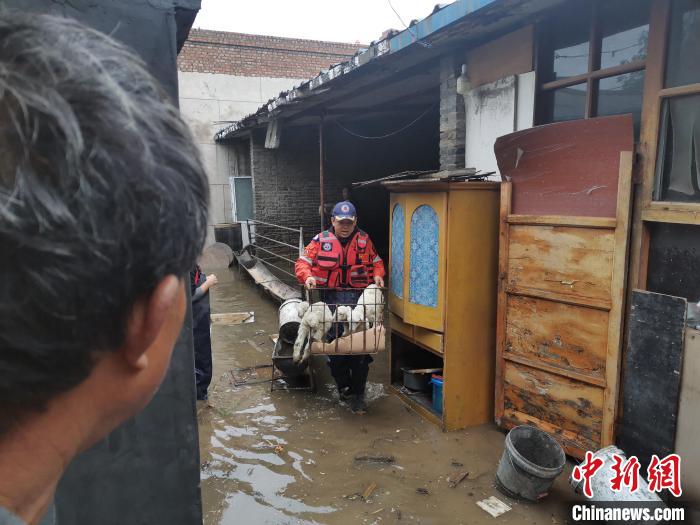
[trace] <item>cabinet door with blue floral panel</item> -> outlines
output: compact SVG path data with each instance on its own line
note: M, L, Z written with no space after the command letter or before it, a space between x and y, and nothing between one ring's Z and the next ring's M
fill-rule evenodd
M411 218L409 296L410 303L436 308L438 301L439 223L437 212L429 205L420 205L413 213Z
M408 274L405 278L407 285L407 294L405 306L405 320L415 325L439 331L443 330L444 305L445 243L445 225L446 193L421 193L408 196L406 208L408 263Z
M406 198L405 194L397 193L392 193L390 199L391 218L390 221L390 246L388 292L390 310L401 317L403 317L404 305L405 276L407 272L406 245Z

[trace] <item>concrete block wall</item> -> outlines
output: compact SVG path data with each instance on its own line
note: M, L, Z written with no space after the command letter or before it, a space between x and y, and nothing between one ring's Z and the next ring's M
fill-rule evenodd
M460 63L452 57L441 58L440 71L440 137L439 154L441 170L453 170L465 167L465 149L466 133L464 99L457 91L457 79L460 74Z
M214 241L214 224L233 221L230 183L233 161L230 146L215 144L213 136L229 122L238 120L254 112L269 99L315 75L321 69L346 59L360 47L355 45L202 30L192 30L178 58L179 98L181 113L190 126L198 144L209 176L211 202L207 245Z
M215 133L225 125L221 121L235 121L257 110L272 94L301 80L298 79L252 77L238 77L222 74L179 71L180 99L180 109L185 120L189 123L199 147L209 178L211 202L207 244L214 242L213 232L215 224L233 221L231 195L229 176L233 175L231 168L232 163L230 146L216 144L213 139Z

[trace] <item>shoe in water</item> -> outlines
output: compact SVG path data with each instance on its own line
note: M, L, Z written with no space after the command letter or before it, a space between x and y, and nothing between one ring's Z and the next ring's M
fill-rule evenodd
M365 414L367 411L367 406L364 400L363 396L353 396L350 400L350 409L353 414Z
M351 392L351 388L349 387L344 387L340 388L339 386L338 390L339 398L342 401L348 401L352 397Z

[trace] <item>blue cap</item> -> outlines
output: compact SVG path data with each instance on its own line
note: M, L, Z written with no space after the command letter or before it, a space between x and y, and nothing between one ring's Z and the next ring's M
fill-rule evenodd
M332 212L332 216L337 220L348 220L346 219L355 220L356 218L356 210L354 206L351 202L347 201L342 201L335 205Z

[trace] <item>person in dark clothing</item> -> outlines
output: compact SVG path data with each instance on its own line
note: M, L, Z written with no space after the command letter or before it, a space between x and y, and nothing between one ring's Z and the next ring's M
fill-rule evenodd
M0 236L2 285L0 289L0 524L40 524L66 469L77 455L92 448L118 426L140 413L150 402L165 377L187 310L187 277L203 247L207 230L209 188L199 149L172 100L132 50L108 36L66 17L0 9ZM133 487L110 486L105 479L86 479L85 483L103 483L106 490L129 492ZM118 451L122 430L105 445ZM59 522L78 523L86 519L61 518Z
M195 360L195 371L197 400L208 400L208 388L211 382L213 370L210 328L210 310L209 289L218 283L217 277L213 274L206 276L198 265L190 273L190 282L192 301L192 319L193 341Z
M308 288L323 287L321 298L333 312L338 304L354 305L365 287L373 283L383 288L385 271L384 265L368 235L357 227L357 213L353 204L344 200L336 204L332 211L332 228L315 236L295 265L295 272L298 280ZM352 413L366 413L366 405L364 397L370 362L374 361L370 355L343 355L341 356L329 356L329 366L333 377L336 382L340 399L349 401ZM329 342L343 333L342 325L338 325L328 333L325 341Z

